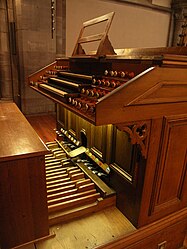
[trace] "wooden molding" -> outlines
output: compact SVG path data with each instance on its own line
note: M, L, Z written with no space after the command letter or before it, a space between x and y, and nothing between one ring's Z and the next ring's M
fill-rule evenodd
M118 124L117 127L119 130L127 132L130 136L131 142L133 144L137 144L140 146L142 155L146 160L147 157L148 145L150 129L151 122L149 121L141 121L137 123L132 125L122 124Z

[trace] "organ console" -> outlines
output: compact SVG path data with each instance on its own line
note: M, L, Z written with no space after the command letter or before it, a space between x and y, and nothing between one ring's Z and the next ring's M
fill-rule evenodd
M46 158L46 176L48 200L48 207L50 224L54 224L83 214L99 210L107 206L114 205L126 216L138 230L172 215L176 215L176 224L172 223L172 229L165 231L174 231L178 222L184 222L180 229L183 238L177 239L172 245L168 238L169 232L164 236L169 248L177 248L176 246L182 246L187 226L187 176L186 172L187 160L187 64L187 47L150 48L138 49L112 49L106 32L100 48L95 55L87 55L79 44L100 36L84 37L80 36L73 54L70 58L60 58L48 66L29 76L29 84L32 89L54 101L57 107L57 139L46 144L51 153ZM107 19L105 14L102 20L101 17L82 26L91 25ZM149 247L135 247L127 248L151 248ZM162 233L161 227L156 231ZM181 213L182 221L178 218Z

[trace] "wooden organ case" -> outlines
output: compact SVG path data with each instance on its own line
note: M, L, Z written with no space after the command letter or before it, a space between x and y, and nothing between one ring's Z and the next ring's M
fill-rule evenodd
M57 142L67 153L72 160L77 160L77 164L86 174L90 176L99 189L103 187L102 197L106 199L116 195L116 206L131 222L139 231L168 217L168 222L172 220L170 230L164 239L168 242L167 248L177 248L183 244L187 227L187 174L186 170L187 164L187 47L129 49L113 50L105 32L105 36L98 35L87 37L79 37L72 58L58 59L53 63L33 74L29 78L30 87L36 91L53 100L57 105ZM138 243L130 246L123 237L120 241L100 248L144 248L164 248L165 244L161 247L154 241L157 247ZM95 55L86 55L80 44L97 39L101 39L101 45ZM174 243L167 237L169 233L176 231L177 228L181 236L176 237ZM84 27L101 21L101 17L85 23ZM63 141L69 142L73 149L64 147ZM156 235L162 232L163 227L157 225ZM154 225L148 230L154 229ZM84 160L89 163L85 165ZM89 164L94 166L89 168Z

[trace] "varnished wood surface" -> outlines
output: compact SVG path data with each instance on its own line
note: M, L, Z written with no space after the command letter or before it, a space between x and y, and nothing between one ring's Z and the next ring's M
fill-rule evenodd
M174 249L186 248L185 239L186 235L187 219L187 208L165 217L153 223L143 227L128 235L129 236L124 236L111 242L107 244L103 244L103 245L95 248L100 249L143 249L141 248L147 249L151 249L162 248L158 245L165 244L163 248Z
M103 249L107 248L114 249L143 249L141 248L150 249L156 249L161 242L166 241L166 248L173 249L186 249L185 244L181 242L184 237L184 231L182 227L185 227L186 223L186 211L180 212L176 215L169 216L153 224L149 225L137 230L133 228L117 209L113 207L114 208L109 208L104 211L76 220L51 227L51 233L55 232L56 236L54 238L20 248L21 249L87 249L91 249L98 248ZM177 221L177 227L173 224Z
M182 56L187 55L187 48L185 47L158 47L156 48L129 48L119 49L115 49L115 51L117 54L118 55L107 56L106 55L107 59L112 59L117 58L115 59L126 58L132 58L134 57L138 59L139 57L139 59L143 57L148 59L149 57L153 56L156 58L166 57L166 56L170 55L170 56L178 58Z
M48 152L47 149L39 138L34 130L24 116L16 106L14 103L0 103L0 132L1 136L0 143L0 235L0 247L3 249L7 249L21 245L48 235L49 234L48 215L46 190L45 173L45 154Z
M149 249L156 248L159 243L165 240L169 241L172 249L174 248L177 249L176 244L179 240L179 248L182 244L181 242L184 236L184 231L186 228L186 214L180 217L181 223L176 226L172 223L179 219L174 214L172 219L165 219L163 223L157 222L157 226L152 230L152 224L145 228L145 232L143 232L144 228L140 230L140 235L138 231L132 227L126 218L114 207L101 212L93 214L89 216L80 219L76 219L70 222L64 223L51 227L51 232L56 232L56 237L52 239L41 242L22 248L23 249L35 249L33 248L42 249L62 249L67 248L71 249L78 248L93 248L98 247L105 248L119 248L116 245L120 248L127 248L123 247L124 243L128 244L131 247L127 247L134 249L130 244L135 240L137 244L137 237L140 241L136 248L144 248ZM46 121L45 125L43 123L42 127L46 129L44 126L49 125L50 122ZM152 237L147 238L149 234L145 233L147 228ZM164 231L158 232L164 224ZM35 120L41 120L41 117L35 117ZM170 236L175 233L174 237ZM119 241L119 245L117 245L117 241ZM156 231L156 234L153 232ZM111 243L114 242L114 245ZM165 228L168 227L167 230Z
M51 141L55 141L54 140L56 137L55 128L56 130L56 120L55 115L50 114L48 115L27 116L27 119L34 129L40 138L44 143Z
M0 230L1 238L0 242L3 249L6 249L23 244L38 238L48 235L48 217L47 202L45 181L44 156L40 156L38 157L29 157L21 159L2 162L0 164Z
M39 138L33 128L29 124L21 112L18 108L14 103L0 103L0 132L1 136L0 143L0 161L11 160L18 158L29 156L33 155L46 154L46 148L41 142Z
M110 123L112 124L125 122L137 120L142 120L149 119L155 117L161 117L165 115L181 114L186 113L187 103L187 86L186 82L187 68L173 68L155 67L147 70L135 77L126 84L121 86L102 98L96 105L96 124L101 125Z
M131 223L119 212L119 210L114 207L105 210L88 216L80 219L76 219L70 222L58 225L51 228L51 232L55 232L57 236L53 239L41 242L36 244L37 249L83 249L85 248L90 249L102 244L113 240L121 236L129 233L135 230Z

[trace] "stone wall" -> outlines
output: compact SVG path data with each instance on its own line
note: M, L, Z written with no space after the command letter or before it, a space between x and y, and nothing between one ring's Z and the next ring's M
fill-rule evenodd
M55 11L54 22L55 29L52 38L51 27L51 1L41 0L21 0L17 1L13 0L0 0L0 20L3 25L0 25L0 64L1 68L0 72L1 94L1 99L13 99L21 109L24 114L32 114L54 112L55 110L55 106L53 102L30 89L28 85L27 79L30 74L55 61L56 57L64 56L65 50L65 14L66 0L54 0ZM10 27L14 27L13 31Z
M12 83L11 65L10 56L9 35L8 23L7 18L8 20L7 12L7 8L6 1L2 0L1 2L0 0L0 24L1 22L0 29L0 99L3 100L13 100Z
M57 45L56 32L55 30L52 38L51 29L51 1L42 0L38 1L39 0L21 0L16 2L15 6L17 21L16 19L17 29L17 39L19 46L20 77L21 83L22 84L21 91L21 96L22 110L24 114L41 113L54 112L55 110L54 103L34 91L28 87L27 79L30 74L47 65L54 61L56 58Z

